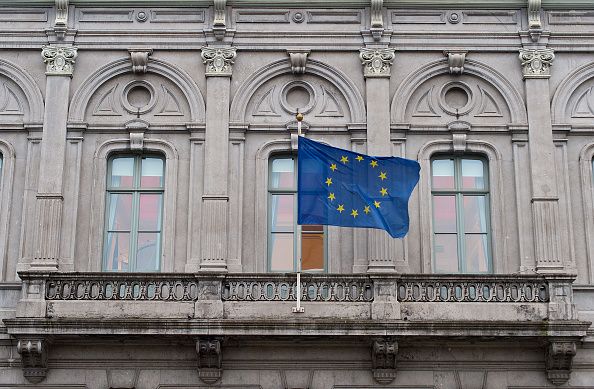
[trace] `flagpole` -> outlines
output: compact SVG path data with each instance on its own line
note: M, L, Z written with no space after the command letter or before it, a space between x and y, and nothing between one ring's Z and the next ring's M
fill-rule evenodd
M301 274L302 260L301 256L302 232L301 224L297 224L296 228L297 238L296 240L297 244L296 254L297 256L297 275L296 286L297 290L296 297L296 306L291 308L293 313L304 313L304 309L301 305ZM302 136L302 121L304 117L297 108L296 118L297 122L297 132L299 137ZM297 195L297 203L299 197ZM298 170L296 174L299 174Z

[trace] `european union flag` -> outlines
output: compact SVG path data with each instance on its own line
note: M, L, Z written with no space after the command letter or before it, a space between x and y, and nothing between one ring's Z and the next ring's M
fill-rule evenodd
M298 146L298 224L305 225L314 224L384 229L394 238L404 237L409 230L408 200L419 179L420 166L416 161L395 157L373 157L325 145L300 136Z

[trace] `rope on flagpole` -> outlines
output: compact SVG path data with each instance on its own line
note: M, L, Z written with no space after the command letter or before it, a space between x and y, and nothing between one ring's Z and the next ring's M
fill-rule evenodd
M301 306L301 277L302 257L301 259L302 230L301 225L297 224L296 228L297 238L297 248L296 252L297 258L297 262L296 299L296 306L292 307L292 313L304 313L304 307ZM297 128L298 136L302 136L302 121L304 117L297 108L296 118L297 122ZM297 203L298 201L298 195L297 197ZM299 171L296 172L299 174Z

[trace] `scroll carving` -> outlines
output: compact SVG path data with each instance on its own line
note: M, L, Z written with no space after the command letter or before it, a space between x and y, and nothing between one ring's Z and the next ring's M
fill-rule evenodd
M307 57L311 50L287 50L290 58L292 73L295 74L304 74L306 69Z
M375 339L372 346L372 370L374 379L379 383L384 385L392 382L396 377L396 358L398 350L398 344L395 340L387 338Z
M196 349L198 356L198 374L200 379L207 384L212 384L218 381L222 375L222 355L221 340L212 338L201 338L196 341Z
M152 54L153 50L149 48L132 48L128 50L130 54L131 58L132 65L132 69L135 74L145 74L147 71L148 57Z
M372 49L362 48L360 51L360 58L364 67L364 77L390 77L391 68L395 55L395 49Z
M213 32L217 40L221 40L224 38L226 31L226 0L214 0L214 13L213 28Z
M42 339L20 339L17 343L17 351L21 356L24 377L29 381L33 383L38 383L44 380L47 374L47 342Z
M528 12L529 32L532 40L537 42L542 32L542 26L540 13L541 9L541 0L528 0Z
M232 66L236 57L236 48L232 47L218 48L202 47L202 51L201 56L205 65L206 63L206 76L225 76L230 77L232 73Z
M553 49L527 50L521 48L519 57L522 65L524 78L550 78L550 68L555 57Z
M69 0L55 0L55 5L56 13L54 26L54 30L56 34L60 40L64 39L65 34L67 29L68 17L68 12Z
M464 65L467 52L465 51L445 51L444 54L448 57L449 73L455 75L459 75L463 74L464 70Z
M77 56L77 47L69 46L61 46L47 45L42 47L42 57L46 66L46 75L65 75L72 76L75 60Z
M546 370L549 381L555 385L561 385L565 383L569 380L572 368L572 363L573 359L576 354L576 346L575 342L565 341L553 341L548 346L546 352Z
M376 41L380 40L383 34L384 30L384 25L382 12L383 0L371 0L370 8L371 26L371 33L373 37Z

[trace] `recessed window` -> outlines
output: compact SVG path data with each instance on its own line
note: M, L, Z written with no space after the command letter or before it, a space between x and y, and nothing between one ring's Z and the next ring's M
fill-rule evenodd
M104 246L103 267L104 271L119 271L152 272L160 270L162 223L164 184L164 159L158 156L127 155L114 157L109 160L107 183L106 216L106 226Z
M433 227L433 263L435 271L439 273L485 273L492 272L492 265L490 235L488 167L486 160L476 157L455 157L443 156L431 160Z
M281 156L270 159L269 181L269 218L268 267L271 272L292 272L298 270L297 245L297 226L296 222L297 196L296 190L297 176L297 165L296 157L288 156ZM326 267L326 249L325 228L319 225L302 226L301 239L301 252L302 262L301 267L303 271L324 271Z

